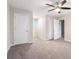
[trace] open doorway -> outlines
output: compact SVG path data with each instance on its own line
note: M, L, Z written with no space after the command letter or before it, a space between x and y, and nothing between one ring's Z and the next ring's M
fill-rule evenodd
M64 38L64 20L61 20L61 37Z
M33 39L37 38L38 36L38 30L37 32L38 24L38 20L39 19L35 18L33 20Z

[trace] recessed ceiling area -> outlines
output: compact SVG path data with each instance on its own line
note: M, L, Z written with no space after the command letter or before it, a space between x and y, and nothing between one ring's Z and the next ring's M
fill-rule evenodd
M33 13L37 15L38 14L43 14L54 15L62 15L70 13L70 10L61 10L61 13L59 14L58 13L54 11L48 12L48 10L52 9L52 8L44 4L48 4L47 3L55 5L57 1L58 2L63 1L61 0L8 0L9 4L14 7L17 8L25 10L29 10L34 12ZM71 5L71 1L69 0L67 0L66 4L62 5L64 6L68 7L66 6L70 7Z

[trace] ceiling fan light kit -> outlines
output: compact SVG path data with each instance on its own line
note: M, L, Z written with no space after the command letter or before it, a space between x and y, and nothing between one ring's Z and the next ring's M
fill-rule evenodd
M59 12L61 10L58 8L54 10L57 12Z

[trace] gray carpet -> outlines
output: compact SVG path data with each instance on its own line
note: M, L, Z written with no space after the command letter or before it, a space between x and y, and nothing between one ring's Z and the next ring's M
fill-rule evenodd
M71 43L63 41L64 40L59 40L53 41L55 40L48 41L40 40L36 40L38 41L34 41L33 43L27 43L14 46L11 47L7 55L7 59L71 59Z

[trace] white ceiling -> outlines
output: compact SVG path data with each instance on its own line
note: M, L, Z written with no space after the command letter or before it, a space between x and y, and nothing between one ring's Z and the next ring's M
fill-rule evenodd
M54 11L48 13L48 10L51 9L50 7L45 5L47 3L56 5L54 4L57 2L62 0L8 0L9 4L14 7L26 10L30 10L34 12L34 14L37 14L35 15L40 14L48 14L57 15L59 14ZM68 11L69 10L60 11L62 12L60 15L66 14L70 12L70 10ZM71 4L70 0L67 0L67 3L63 6L71 6Z
M42 6L43 6L47 3L51 1L48 0L9 0L10 5L11 5L18 8L23 9L27 10L25 9L29 10L32 10L37 9Z

